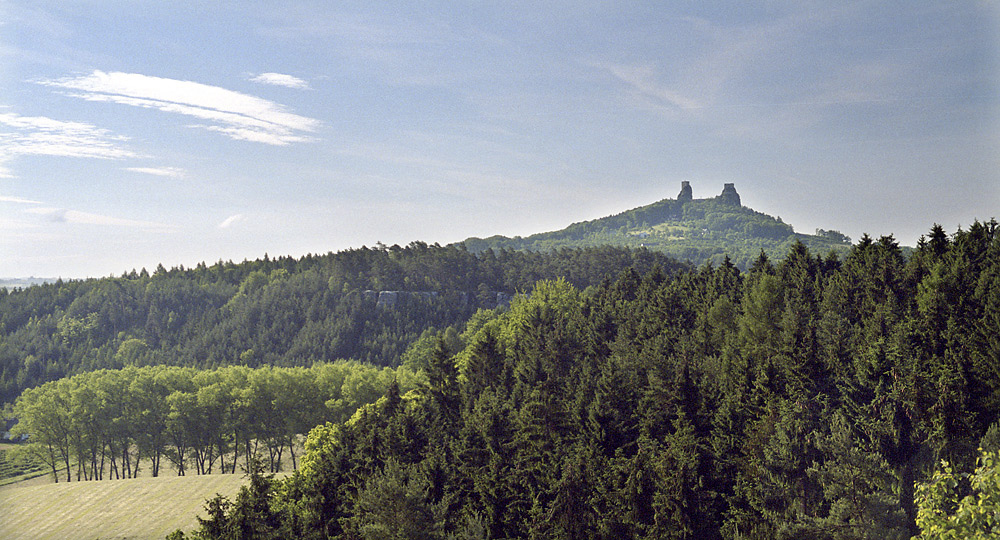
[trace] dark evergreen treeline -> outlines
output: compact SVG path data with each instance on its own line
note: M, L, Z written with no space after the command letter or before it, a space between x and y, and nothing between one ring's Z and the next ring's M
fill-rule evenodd
M543 282L502 312L481 312L465 327L460 350L450 350L445 339L425 349L426 383L412 396L402 396L397 385L347 423L322 425L311 431L300 471L280 483L257 474L235 500L212 499L197 538L726 538L893 539L915 535L915 488L942 458L968 471L981 446L995 450L1000 439L1000 232L993 220L947 236L937 225L907 261L893 237L862 238L845 259L815 256L797 244L779 265L762 257L744 274L728 263L677 274L626 272L584 292L564 281Z
M296 468L298 437L319 424L345 421L361 406L375 402L392 382L405 391L417 387L422 376L406 368L380 368L354 362L339 362L303 368L252 368L233 366L211 370L161 366L87 372L26 390L17 400L12 412L19 421L13 432L29 434L31 439L15 451L45 465L56 482L132 478L141 474L158 477L168 464L178 475L195 474L231 473L252 468L254 460L260 460L275 473L286 456Z
M350 359L382 366L395 365L406 347L427 329L460 324L479 308L494 308L498 294L529 290L537 280L563 276L579 288L594 284L628 266L644 272L657 265L674 269L680 266L661 254L613 247L538 253L504 251L473 254L462 249L415 242L404 248L397 246L354 249L336 253L238 263L198 264L196 268L131 272L121 277L60 282L11 291L0 289L0 404L12 402L24 389L79 373L135 365L173 365L206 368L237 364L249 366L308 366L314 362ZM401 295L391 309L380 308L368 290L426 292L436 295Z

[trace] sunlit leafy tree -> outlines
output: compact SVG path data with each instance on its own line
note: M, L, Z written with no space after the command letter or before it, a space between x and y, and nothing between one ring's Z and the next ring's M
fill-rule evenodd
M956 538L971 539L984 539L1000 537L1000 452L982 452L978 459L975 471L971 474L956 472L948 462L943 462L928 481L920 484L917 489L917 524L920 529L919 538L931 540Z

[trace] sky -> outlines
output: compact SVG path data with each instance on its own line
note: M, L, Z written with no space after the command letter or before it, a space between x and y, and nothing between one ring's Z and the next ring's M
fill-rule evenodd
M995 1L529 2L440 2L0 0L0 277L102 277L140 269L335 251L377 244L450 243L473 237L531 235L678 196L681 181L690 181L696 198L715 197L726 183L735 183L744 205L780 218L801 233L835 229L852 237L890 235L911 246L937 222L949 233L1000 214L1000 9Z

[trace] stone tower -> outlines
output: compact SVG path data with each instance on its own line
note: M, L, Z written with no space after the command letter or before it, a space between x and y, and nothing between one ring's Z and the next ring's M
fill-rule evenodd
M741 206L741 199L735 188L733 183L725 183L724 188L719 198L720 202L737 206Z
M692 200L692 190L688 181L681 181L681 190L677 198L678 202L686 202Z

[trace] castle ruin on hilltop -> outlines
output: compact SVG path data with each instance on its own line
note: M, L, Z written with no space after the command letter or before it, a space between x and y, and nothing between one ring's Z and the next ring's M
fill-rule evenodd
M692 191L689 181L681 181L681 191L677 198L678 202L685 202L693 200Z
M725 183L723 191L716 199L722 203L732 205L737 207L741 206L741 200L740 196L736 190L734 183ZM681 181L681 190L677 198L678 202L682 203L694 200L691 187L689 181Z
M741 199L735 188L733 183L725 183L723 191L718 198L721 202L737 206L741 206Z

